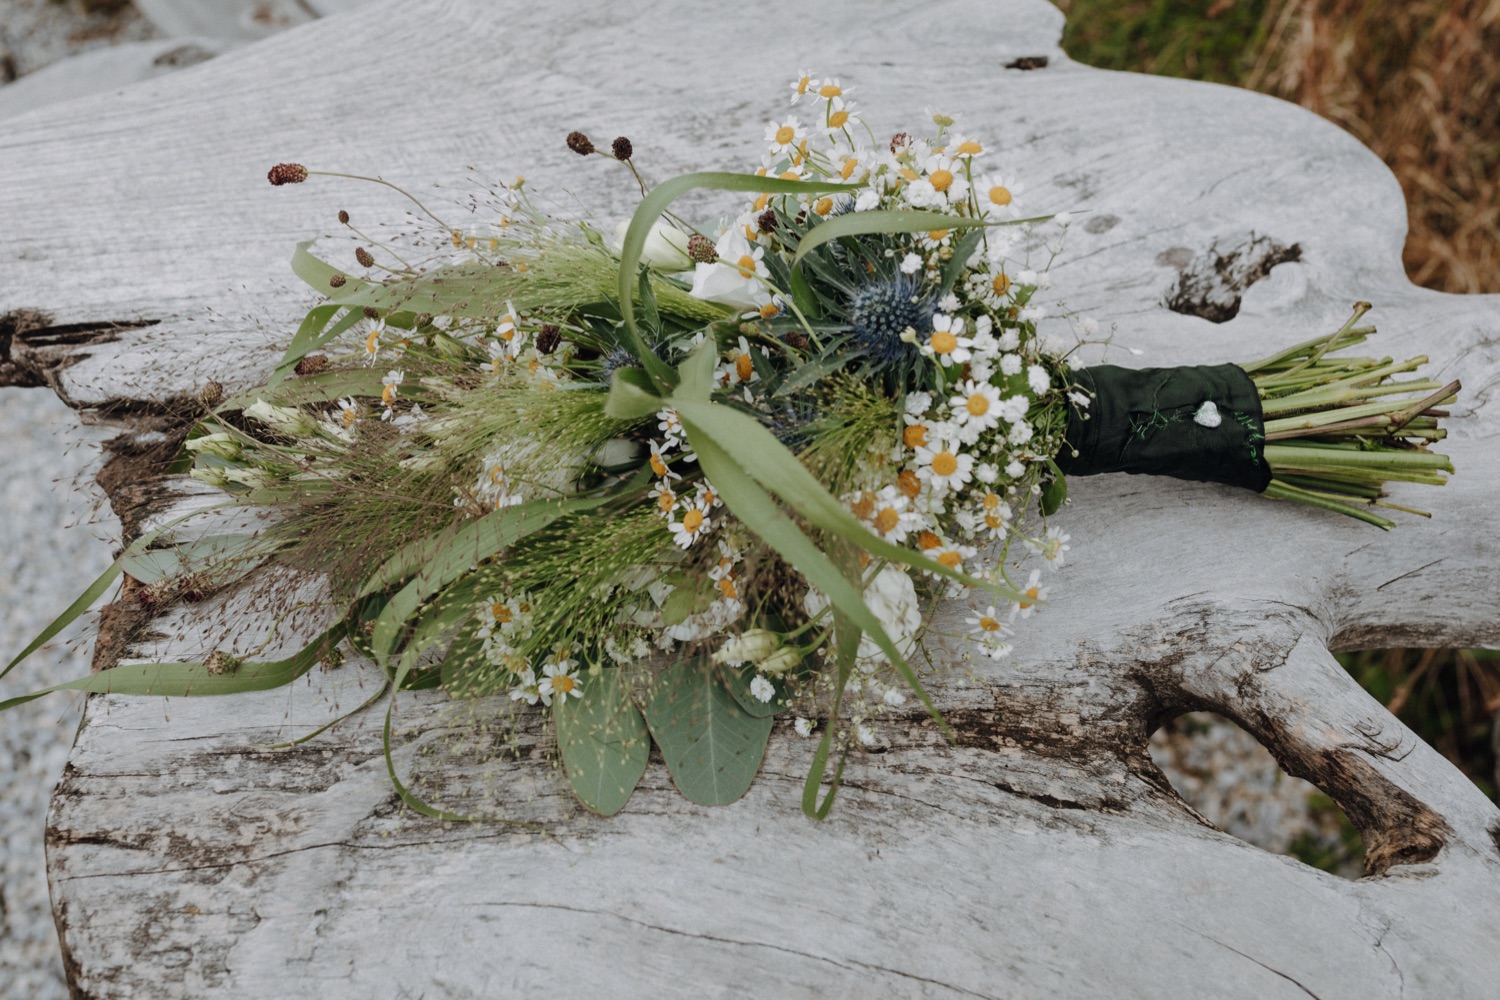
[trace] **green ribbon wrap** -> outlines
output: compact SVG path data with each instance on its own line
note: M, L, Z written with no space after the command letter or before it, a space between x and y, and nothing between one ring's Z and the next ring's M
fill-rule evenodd
M1086 408L1071 405L1065 445L1055 459L1060 471L1069 476L1119 472L1168 476L1191 481L1216 482L1263 492L1272 478L1263 454L1265 435L1260 399L1251 378L1235 364L1149 369L1127 369L1109 364L1074 370L1071 378L1093 398ZM1213 427L1213 413L1201 414L1204 402L1212 402L1220 420Z

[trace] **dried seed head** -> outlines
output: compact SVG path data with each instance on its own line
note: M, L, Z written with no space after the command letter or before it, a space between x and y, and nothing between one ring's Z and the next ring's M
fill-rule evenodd
M319 662L325 670L332 670L342 666L345 661L345 657L341 649L337 646L329 646L325 645L318 655Z
M433 323L434 318L433 314L425 313L420 313L414 319L415 327L419 329L429 326Z
M211 409L223 400L224 392L222 384L212 380L205 383L199 394L199 399L205 408Z
M346 225L350 223L350 216L348 212L344 210L340 210L337 216L339 223Z
M541 326L536 338L536 347L539 353L546 355L552 354L560 344L561 332L557 325L544 322Z
M631 142L627 137L621 136L615 138L611 145L611 151L615 158L620 161L627 161L631 159L633 155L633 147Z
M566 138L566 142L569 149L580 155L588 155L594 152L595 148L587 136L579 131L572 131Z
M306 377L316 375L328 369L330 365L327 355L317 354L305 356L298 361L294 369L295 373L299 376Z
M361 310L366 319L376 320L380 318L380 313L377 308L370 306L366 306Z
M308 176L308 171L303 165L292 163L284 163L273 166L268 173L268 180L274 186L280 186L286 184L300 183L306 180Z
M218 676L228 673L234 673L240 664L239 660L219 650L215 650L208 656L204 662L205 671L212 676Z
M768 234L775 232L778 225L778 221L774 210L768 209L757 217L757 226L760 231Z
M890 141L890 149L893 154L898 152L901 148L906 146L910 143L910 138L909 134L905 132L895 134Z
M329 285L334 288L339 288L345 285L347 280L346 276L340 273L332 275L329 279Z
M809 342L805 335L799 331L795 330L788 330L781 338L784 343L793 348L800 351L808 350Z
M687 245L687 253L690 259L698 263L715 263L718 259L718 254L714 242L702 234L694 234L689 237Z
M373 257L365 247L360 247L355 249L355 256L358 263L366 268L374 266L375 261Z

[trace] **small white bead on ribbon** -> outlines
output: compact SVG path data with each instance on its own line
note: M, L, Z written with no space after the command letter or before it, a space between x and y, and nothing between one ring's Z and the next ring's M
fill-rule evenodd
M1215 428L1221 425L1222 416L1214 401L1206 400L1200 405L1193 418L1194 422L1207 428Z

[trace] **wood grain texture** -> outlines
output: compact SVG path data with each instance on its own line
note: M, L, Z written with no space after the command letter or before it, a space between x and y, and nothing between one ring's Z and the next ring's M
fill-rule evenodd
M574 808L540 734L523 726L509 763L474 721L505 706L453 704L426 694L401 699L398 765L428 798L544 823L552 835L428 822L399 811L386 777L374 714L294 751L261 750L357 704L375 675L356 663L285 690L223 701L94 698L49 820L54 901L81 996L606 996L1482 996L1500 976L1500 811L1351 681L1327 650L1373 643L1495 644L1500 638L1496 505L1500 306L1495 296L1449 297L1410 286L1399 264L1406 212L1397 183L1368 150L1308 112L1250 92L1082 68L1057 49L1062 16L1041 1L943 0L896 12L843 1L683 8L667 3L553 6L404 0L321 21L156 82L14 119L0 138L0 316L0 376L49 383L74 405L154 417L159 431L208 378L239 389L265 375L311 298L285 268L290 248L346 209L362 220L401 219L405 206L381 190L323 182L272 190L262 177L277 160L385 176L451 203L467 195L466 166L530 178L560 206L623 217L632 202L624 178L563 148L564 133L628 134L650 175L753 164L762 123L786 107L782 78L807 65L852 83L879 136L920 122L924 107L962 112L964 128L998 139L1000 165L1023 180L1027 211L1079 210L1053 275L1053 294L1116 329L1115 346L1087 359L1151 365L1247 360L1339 325L1356 299L1376 302L1380 350L1431 356L1433 376L1465 380L1447 448L1461 472L1444 490L1396 490L1436 514L1389 532L1229 490L1132 476L1078 480L1058 523L1073 534L1073 558L1051 606L1018 637L1015 664L936 688L960 743L950 747L917 715L883 728L884 745L856 760L831 821L813 825L797 808L811 746L779 727L757 785L735 806L703 810L680 799L657 764L621 817L600 822ZM1225 713L1340 802L1367 838L1371 876L1349 883L1253 848L1200 824L1149 761L1145 739L1166 717L1203 707ZM234 621L244 643L269 626L244 592L175 611L126 648L126 658L201 657ZM173 507L176 485L119 478L115 494L138 530ZM1275 267L1224 261L1234 249L1283 255ZM1005 70L1018 57L1043 55L1045 69Z

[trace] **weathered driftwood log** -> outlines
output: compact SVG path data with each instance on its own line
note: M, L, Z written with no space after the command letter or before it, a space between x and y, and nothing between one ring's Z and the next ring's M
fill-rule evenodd
M713 810L689 806L654 768L622 816L603 822L575 807L536 732L505 753L474 723L499 708L406 695L398 714L398 766L430 799L543 822L551 834L421 820L397 807L381 757L378 718L361 718L293 751L264 749L323 722L370 691L374 674L355 663L288 690L220 701L93 698L49 823L50 867L59 926L78 996L706 996L1488 996L1500 975L1500 813L1464 777L1360 690L1328 651L1372 644L1492 644L1500 640L1496 440L1497 297L1450 297L1411 287L1400 268L1405 205L1386 168L1343 132L1290 105L1237 90L1089 70L1057 49L1062 16L1038 0L946 0L898 10L835 2L681 9L671 3L538 5L402 0L310 25L163 80L14 120L1 138L0 372L132 425L104 476L131 532L184 502L180 482L142 478L210 378L240 389L266 374L309 298L285 269L291 244L343 207L371 225L405 210L381 190L318 183L274 191L262 181L267 165L286 159L465 192L465 166L532 177L562 205L564 185L596 215L630 207L624 180L563 148L569 129L629 135L650 174L753 163L761 123L785 108L781 79L804 65L841 76L888 132L939 106L999 142L998 161L1023 181L1031 210L1081 209L1052 278L1072 308L1101 318L1149 365L1246 359L1338 325L1354 300L1375 300L1385 351L1430 354L1437 376L1466 382L1447 445L1461 475L1420 499L1436 513L1390 532L1226 489L1127 476L1077 481L1062 519L1077 557L1039 623L1019 636L1015 663L937 691L959 743L950 746L915 712L854 763L831 819L816 825L798 809L810 743L778 730L757 784L741 803ZM1248 846L1200 823L1150 762L1145 740L1165 718L1207 707L1233 718L1341 804L1366 838L1367 877L1352 883ZM243 647L272 627L239 592L147 622L126 597L106 619L100 659L200 658L233 619Z

